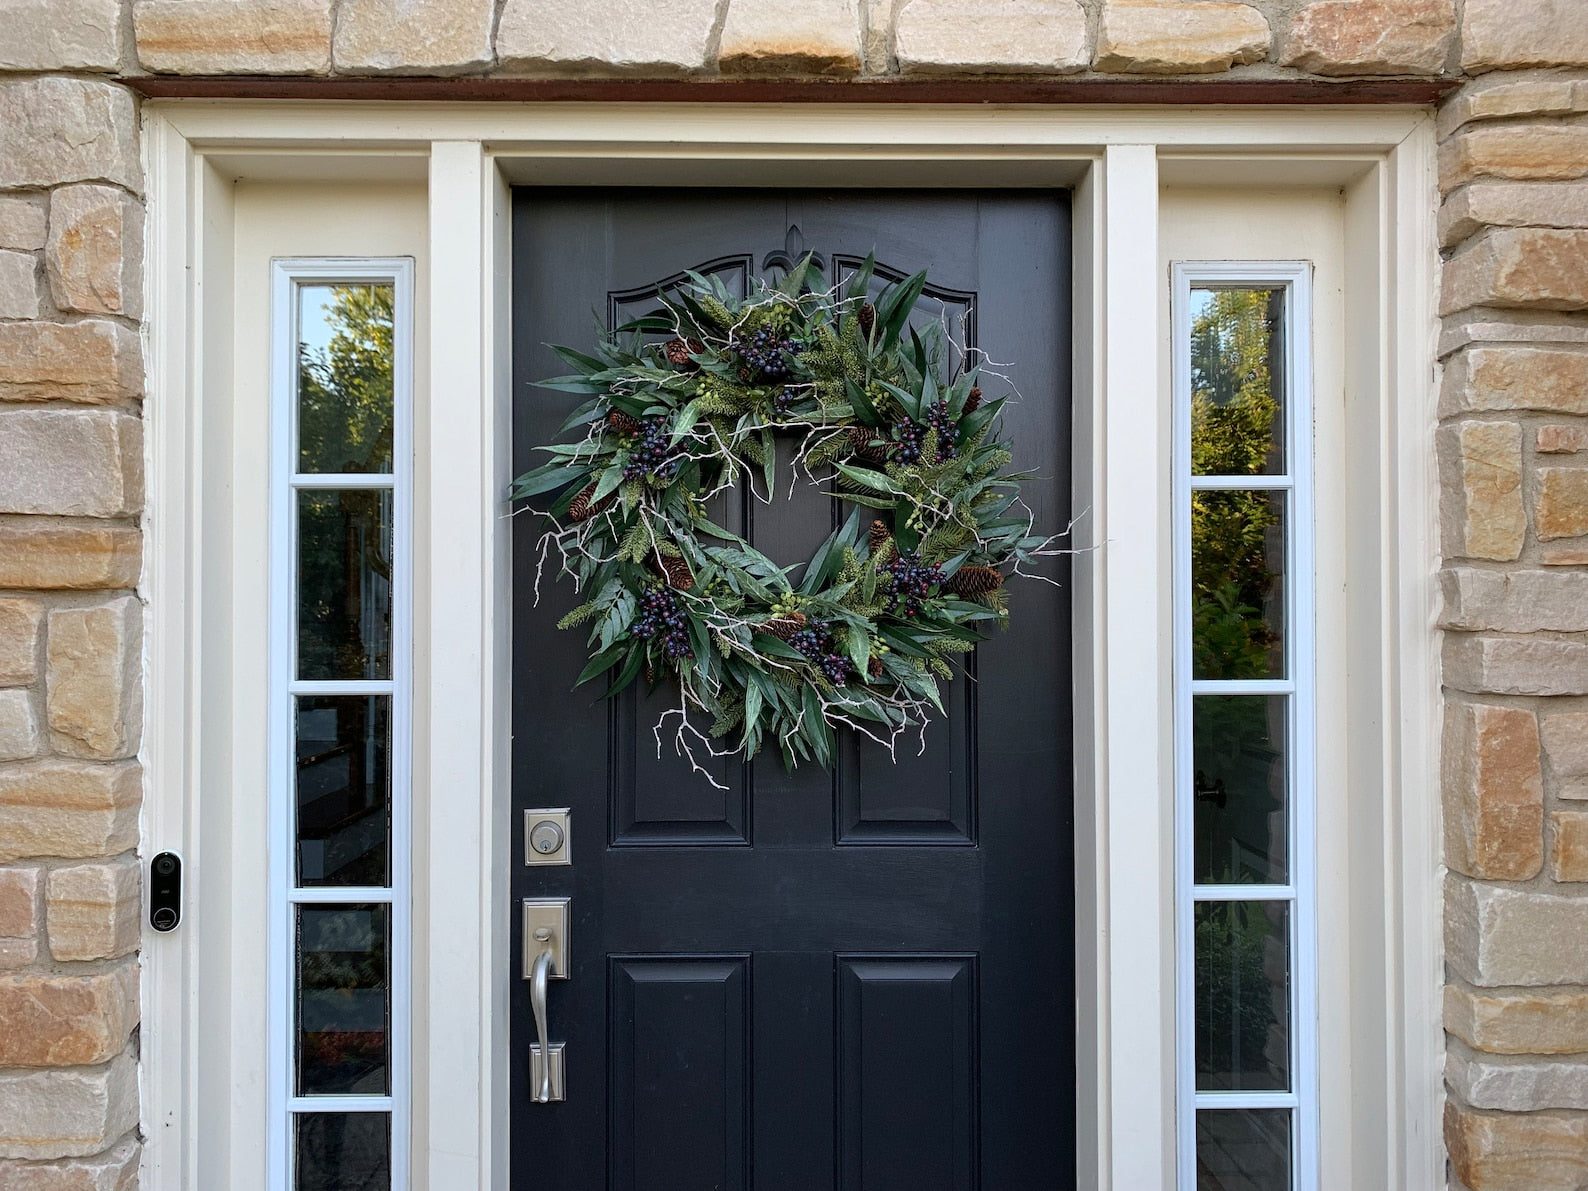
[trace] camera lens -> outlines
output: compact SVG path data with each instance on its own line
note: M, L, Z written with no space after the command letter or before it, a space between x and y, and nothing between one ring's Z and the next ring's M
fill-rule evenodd
M151 917L152 924L157 930L166 931L171 930L177 923L177 911L170 907L160 907L155 910Z
M175 871L176 865L175 860L168 855L162 855L155 860L154 865L155 872L160 875L165 876L171 875Z

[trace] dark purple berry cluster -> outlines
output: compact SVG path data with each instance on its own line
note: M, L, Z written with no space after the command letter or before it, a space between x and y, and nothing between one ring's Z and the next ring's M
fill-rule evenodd
M729 348L739 356L752 381L784 381L792 374L786 354L798 351L802 345L796 340L779 337L770 331L764 329L756 332L747 339L737 338L730 342Z
M789 637L789 644L817 665L829 682L836 686L846 683L855 673L853 665L848 656L836 651L836 643L828 625L822 622L813 622Z
M952 418L946 401L940 400L931 405L928 416L928 426L937 432L936 462L941 462L955 457L957 450L956 444L957 430L956 425Z
M629 457L623 472L623 479L630 480L654 476L669 482L681 466L682 460L674 457L670 444L670 433L665 415L658 415L644 419L639 437L630 449Z
M671 659L694 658L689 642L685 614L677 593L670 587L657 585L646 589L639 602L639 615L630 628L631 635L648 640L660 639L666 656Z
M895 610L910 618L917 615L931 588L945 582L941 566L922 564L914 554L901 554L884 568L889 584L885 594Z
M894 427L897 444L893 451L893 461L902 464L911 464L919 461L922 455L926 429L907 417Z
M785 386L778 391L773 400L775 412L780 416L788 415L799 398L799 394L794 390Z

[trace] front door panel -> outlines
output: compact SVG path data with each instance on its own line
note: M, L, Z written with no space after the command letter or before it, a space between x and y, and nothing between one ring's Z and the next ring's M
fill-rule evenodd
M535 600L538 524L527 514L514 523L514 897L571 897L569 978L549 983L549 1038L565 1043L566 1100L531 1103L529 1049L535 1035L527 981L513 988L513 1187L568 1191L944 1191L1046 1189L1073 1186L1074 1109L1069 568L1052 562L1053 583L1015 581L1011 629L970 654L970 673L948 689L948 716L890 756L871 741L845 740L835 769L785 772L775 752L753 762L699 758L727 790L712 788L653 728L677 691L628 692L610 704L571 684L585 662L583 634L553 627L577 599L547 571ZM885 278L930 269L921 318L943 318L961 346L984 352L984 389L1020 391L1006 415L1017 468L1038 473L1022 487L1041 527L1052 533L1069 522L1069 223L1066 197L1034 192L520 191L514 204L514 470L529 468L577 398L531 386L564 370L546 343L588 347L595 323L641 314L688 267L744 287L814 250L832 284L874 250ZM789 492L786 466L776 501L726 497L714 514L784 565L806 559L847 510L808 485ZM524 866L523 807L571 807L570 866ZM514 938L513 972L522 970L522 938Z

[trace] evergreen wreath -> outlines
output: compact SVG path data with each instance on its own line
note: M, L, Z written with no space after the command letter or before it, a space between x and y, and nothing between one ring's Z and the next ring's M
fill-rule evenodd
M709 779L695 752L750 757L774 740L790 770L804 758L832 765L836 727L847 726L893 749L901 733L943 710L938 681L953 678L950 658L974 650L984 626L1007 625L1004 576L1050 550L1018 498L1022 475L1006 473L1012 454L999 435L1003 398L984 400L976 366L947 377L942 327L917 332L908 321L927 279L924 271L889 285L872 301L866 299L875 264L869 256L843 293L807 289L816 272L808 254L775 287L762 283L741 299L716 279L695 273L656 312L602 335L593 355L555 346L576 373L541 382L541 387L587 395L557 433L580 432L577 441L540 446L553 460L516 478L511 496L524 499L558 493L544 511L550 525L539 542L536 593L551 549L586 600L561 620L559 629L589 624L590 659L575 685L606 676L608 697L636 682L678 681L679 701L655 726L658 751L673 716L675 749ZM767 502L777 489L776 439L797 436L791 470L857 508L815 552L799 579L707 516L707 500L743 484Z

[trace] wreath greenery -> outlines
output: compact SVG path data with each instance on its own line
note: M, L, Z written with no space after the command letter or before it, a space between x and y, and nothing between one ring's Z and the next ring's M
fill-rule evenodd
M653 685L676 678L680 701L655 726L658 749L671 716L676 750L705 774L696 751L750 757L774 739L789 769L804 759L833 763L836 727L847 726L892 748L901 733L943 710L938 681L952 678L951 657L974 649L984 627L1007 624L1004 578L1047 547L1021 503L1008 443L999 440L1001 399L983 400L975 366L948 377L943 328L913 329L909 318L927 280L923 271L867 298L875 264L869 257L842 293L807 288L817 275L808 256L779 281L739 298L716 278L695 274L653 314L601 335L594 354L554 348L577 372L541 384L587 396L558 432L578 440L539 447L553 459L514 481L513 498L550 497L536 575L537 588L551 549L585 598L558 626L589 625L590 660L575 685L606 676L609 697L643 676ZM777 442L783 435L795 438L790 468L857 508L816 551L798 579L707 515L707 500L743 483L762 501L777 491Z

